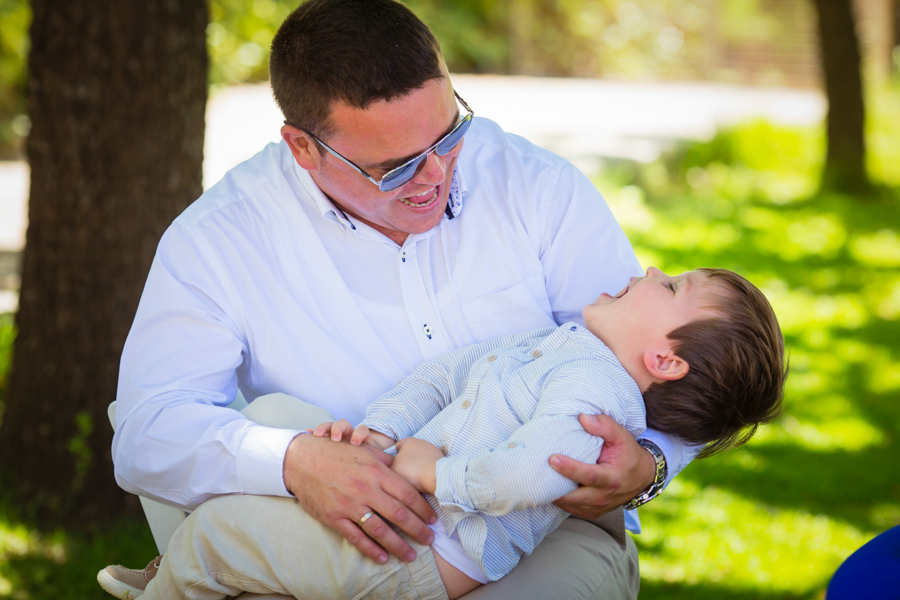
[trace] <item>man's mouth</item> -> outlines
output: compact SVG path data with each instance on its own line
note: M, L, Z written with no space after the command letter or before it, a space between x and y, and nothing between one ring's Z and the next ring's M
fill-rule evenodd
M620 292L616 295L615 294L614 298L618 299L624 296L630 289L630 284L629 284Z
M408 206L415 208L424 208L429 206L437 200L439 187L435 187L427 191L422 194L406 198L399 199L400 202Z

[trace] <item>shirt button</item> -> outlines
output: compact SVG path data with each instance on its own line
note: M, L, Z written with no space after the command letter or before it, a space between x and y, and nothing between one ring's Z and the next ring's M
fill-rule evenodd
M538 349L536 349L531 353L534 358L539 358L542 354L542 352Z
M471 402L469 400L465 400L461 405L462 408L465 409L469 408L471 406Z
M448 453L448 448L446 444L442 444L440 448L442 454L446 456Z
M506 446L510 449L515 448L517 445L517 443L515 442L511 442Z
M494 362L497 358L497 356L495 355L490 355L487 359L488 362Z

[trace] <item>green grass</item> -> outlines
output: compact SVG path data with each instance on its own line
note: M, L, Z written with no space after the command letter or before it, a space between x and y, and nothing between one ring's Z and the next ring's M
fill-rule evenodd
M10 505L5 498L0 504L0 597L16 600L47 599L93 599L100 600L111 598L97 585L95 573L108 564L122 563L130 566L143 567L157 552L145 520L120 520L101 528L75 534L61 530L41 534L27 525L28 519L22 517L19 509Z
M787 414L739 450L691 464L663 495L641 511L645 532L636 538L641 553L642 599L819 600L830 577L842 560L876 534L900 523L900 485L896 477L900 440L900 238L897 227L900 203L900 91L881 91L870 98L870 169L880 186L879 195L868 199L816 193L823 146L821 130L784 130L765 123L750 123L720 134L714 140L684 148L653 165L610 164L596 181L634 244L644 265L655 265L672 273L700 266L728 267L741 273L765 290L779 317L790 353L791 371L786 394ZM141 566L156 553L145 523L124 520L93 531L37 533L20 511L0 498L0 599L106 598L93 579L95 572L110 562ZM11 321L0 319L0 410L12 336Z
M900 239L896 225L900 211L900 118L880 118L882 108L900 106L896 90L876 100L881 127L869 165L881 188L875 197L861 198L816 193L823 140L819 131L779 129L765 123L746 124L649 166L619 165L606 170L597 182L644 263L674 273L704 265L734 269L761 287L775 306L790 354L791 373L786 392L787 414L740 450L691 464L660 498L641 511L645 532L635 538L641 551L642 598L727 598L818 599L841 561L876 534L900 523L900 490L893 458L900 454Z

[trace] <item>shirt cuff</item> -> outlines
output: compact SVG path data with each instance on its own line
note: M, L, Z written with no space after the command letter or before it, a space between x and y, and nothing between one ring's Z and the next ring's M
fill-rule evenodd
M640 520L638 515L639 507L638 509L625 511L625 528L633 534L640 534L642 530Z
M690 463L703 448L703 446L691 446L686 444L679 439L674 437L652 429L648 429L639 437L650 440L657 445L664 456L666 460L667 472L665 487Z
M457 456L442 458L436 462L436 487L434 495L442 507L456 507L465 512L476 512L467 490L466 476L468 457Z
M261 426L255 426L249 429L242 442L237 460L237 475L242 493L255 495L291 497L292 495L284 486L283 472L284 460L287 449L293 439L299 434L308 432L285 429L279 429Z
M360 424L366 425L370 429L376 431L394 439L396 441L412 436L415 432L413 431L400 430L395 427L396 423L381 419L366 417Z

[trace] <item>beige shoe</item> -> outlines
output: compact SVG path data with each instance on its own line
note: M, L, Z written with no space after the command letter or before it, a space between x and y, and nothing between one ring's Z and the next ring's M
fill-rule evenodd
M100 585L105 591L122 600L133 600L143 595L147 585L156 575L160 564L161 556L157 556L143 570L129 569L119 565L111 565L98 572L97 579Z

